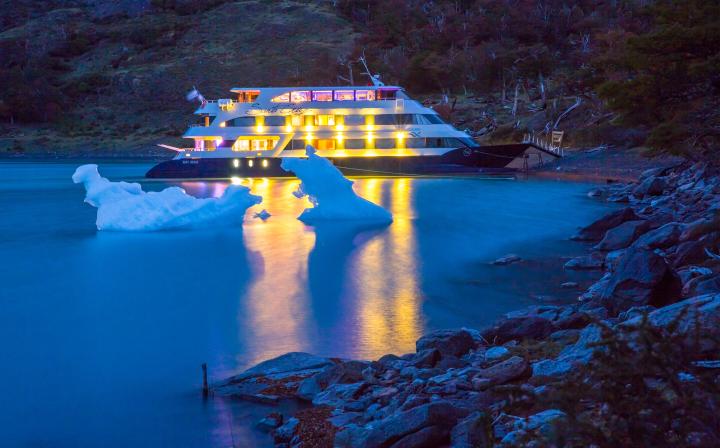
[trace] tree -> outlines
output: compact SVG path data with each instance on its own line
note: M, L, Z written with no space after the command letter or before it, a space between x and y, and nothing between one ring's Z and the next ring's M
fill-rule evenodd
M720 3L716 0L660 0L647 9L652 23L646 32L628 39L624 49L616 56L601 60L607 80L599 86L598 91L609 107L620 114L620 121L624 124L646 127L650 133L646 143L658 153L680 154L694 159L710 157L717 160L717 151L720 141L720 90Z

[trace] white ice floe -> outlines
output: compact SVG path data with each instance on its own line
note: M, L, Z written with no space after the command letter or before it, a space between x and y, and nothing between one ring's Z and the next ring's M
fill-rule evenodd
M307 159L301 158L284 158L280 166L286 171L292 171L301 181L299 188L294 194L299 198L307 196L313 207L304 210L298 218L303 222L310 223L333 220L359 220L388 223L392 222L392 214L380 206L357 195L353 190L353 182L343 176L341 172L327 159L317 155L314 148L308 144L306 148Z
M98 209L96 223L98 230L131 231L154 231L158 230L197 227L201 228L236 225L242 223L246 211L249 207L261 203L262 197L251 194L246 186L229 185L221 197L203 199L188 195L181 187L170 187L158 192L145 192L139 183L113 182L101 176L95 163L79 166L72 177L73 183L83 183L86 190L85 201Z

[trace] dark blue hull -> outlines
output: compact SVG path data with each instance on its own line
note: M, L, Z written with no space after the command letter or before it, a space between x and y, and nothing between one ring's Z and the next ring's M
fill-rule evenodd
M467 174L488 173L502 171L514 159L522 154L528 148L527 143L466 148L459 148L438 156L389 156L329 158L345 175L358 176L399 176ZM146 178L175 178L190 179L244 177L294 177L293 173L287 172L280 167L282 158L189 158L175 159L159 163L147 172Z

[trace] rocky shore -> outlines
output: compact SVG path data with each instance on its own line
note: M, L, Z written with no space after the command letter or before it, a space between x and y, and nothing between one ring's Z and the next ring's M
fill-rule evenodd
M214 394L268 403L291 399L307 403L296 415L270 414L257 424L271 433L278 447L380 447L603 446L720 446L720 256L720 171L703 164L687 164L647 170L637 182L608 185L588 193L597 199L621 203L622 207L584 228L572 238L590 244L589 254L568 261L565 269L590 269L605 272L601 279L579 295L576 304L535 306L505 315L488 328L441 330L418 339L415 352L399 356L388 354L375 361L343 360L293 352L264 362L213 387Z

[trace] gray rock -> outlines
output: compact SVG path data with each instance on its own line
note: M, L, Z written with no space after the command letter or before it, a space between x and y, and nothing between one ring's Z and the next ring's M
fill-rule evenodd
M228 382L241 381L250 378L267 375L305 371L322 368L332 364L331 359L316 356L311 354L299 352L290 352L275 358L264 361L236 376L230 378Z
M292 439L295 434L296 429L299 423L299 419L292 417L286 421L283 425L278 428L273 432L274 440L277 442L288 442Z
M602 337L602 333L600 327L593 324L582 330L576 343L563 349L559 355L554 359L543 360L532 364L532 375L536 377L558 377L563 376L571 371L574 365L581 364L587 364L592 357L593 353L601 348L593 345L600 341Z
M301 381L298 387L297 392L297 396L303 400L312 401L318 393L320 393L323 389L319 383L316 376L311 376Z
M347 402L356 399L360 392L366 387L366 383L360 382L361 383L341 384L335 384L331 385L325 390L315 396L312 402L315 406L326 405L337 408L343 407Z
M611 251L625 248L629 246L649 228L648 222L644 220L633 220L631 221L627 221L607 231L604 237L594 248L594 249L602 251Z
M627 221L637 220L639 219L632 208L626 207L604 216L588 226L580 230L578 234L572 237L572 239L582 241L599 241L605 234L609 230Z
M335 448L363 448L388 446L408 435L430 426L439 426L447 428L454 426L458 419L466 416L467 412L455 406L451 402L444 400L438 400L391 415L368 426L350 425L335 435Z
M509 354L509 350L507 348L500 346L496 346L488 349L485 353L485 359L489 360L493 360L500 359L505 357Z
M687 297L720 292L720 274L711 273L703 275L690 279L683 287L682 294Z
M643 181L633 190L633 194L640 197L647 196L656 196L661 195L668 186L667 182L664 178L660 177L653 177L651 176Z
M625 253L616 270L611 275L605 288L600 297L604 306L616 314L634 306L647 305L652 305L656 306L674 302L679 298L680 286L679 279L674 274L662 257L651 251L637 248L631 248Z
M430 349L437 349L443 357L450 356L459 357L465 354L471 349L475 347L475 342L471 334L467 331L463 329L457 330L438 330L422 337L416 343L416 351L419 352Z
M521 257L515 254L510 254L503 256L495 260L492 264L497 265L506 265L517 262L521 261Z
M475 412L458 423L451 431L451 448L493 448L493 437L492 420L485 412Z
M414 367L421 368L431 368L435 366L441 357L440 353L436 348L429 349L420 351L415 355L411 361L411 363Z
M667 248L677 243L685 227L683 224L672 222L662 226L643 235L635 242L635 246L645 249Z
M499 323L495 326L482 332L484 338L490 342L501 343L515 339L541 339L546 337L555 330L552 322L548 319L537 316L532 316L528 317L522 317L501 319Z
M488 380L487 387L506 383L529 375L528 363L522 358L518 356L514 356L506 360L498 363L488 368L480 370L476 377L479 378Z
M435 425L423 428L416 432L407 435L398 441L392 444L389 448L434 448L443 444L448 439L448 429L438 425Z
M598 270L602 269L604 265L605 257L602 253L594 252L593 253L576 257L571 259L565 263L564 268L568 270Z
M277 428L282 425L283 419L281 414L273 413L260 420L256 426L260 429L269 432Z

